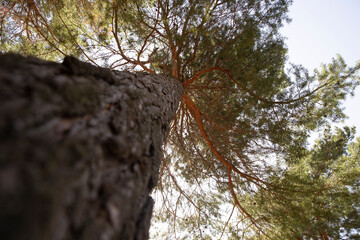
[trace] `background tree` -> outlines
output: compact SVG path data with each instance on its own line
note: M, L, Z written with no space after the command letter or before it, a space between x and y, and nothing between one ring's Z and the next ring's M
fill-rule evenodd
M252 214L261 215L276 232L285 239L291 239L295 237L299 239L358 239L359 226L351 224L359 221L359 181L360 155L359 140L350 143L354 136L355 130L350 128L336 129L334 134L328 126L324 131L323 136L317 140L312 149L306 151L303 156L287 166L274 180L275 184L281 182L288 189L282 189L283 193L276 198L259 192L253 195L248 195L247 201L253 202Z
M210 238L229 237L257 238L285 234L278 231L281 221L271 222L266 215L271 213L271 206L258 208L257 198L264 195L274 201L289 196L289 192L303 188L314 195L319 189L310 185L311 179L299 182L297 177L287 178L285 169L296 168L309 154L306 143L310 132L320 128L330 121L338 121L345 118L340 105L344 99L358 84L357 71L360 65L349 67L338 57L311 75L303 68L295 65L285 72L286 48L283 39L278 30L287 19L286 12L291 1L281 0L209 0L205 1L189 0L143 1L67 1L24 1L2 1L1 51L13 50L25 54L33 54L49 59L59 59L66 54L72 54L90 62L116 69L123 69L169 75L178 79L183 83L185 91L169 136L160 174L159 190L156 194L161 198L163 212L155 214L155 220L166 221L169 227L166 231L168 238ZM289 229L291 236L303 236L305 229ZM285 201L277 203L289 212L294 210ZM293 221L299 218L295 213ZM293 193L296 200L300 196Z

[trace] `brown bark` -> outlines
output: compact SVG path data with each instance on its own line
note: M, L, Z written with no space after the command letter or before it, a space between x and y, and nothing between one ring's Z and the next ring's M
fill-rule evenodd
M329 240L329 237L326 232L320 232L321 238L323 240Z
M42 61L31 57L26 58L12 54L0 55L0 239L54 240L71 239L97 240L102 239L147 239L153 203L149 194L157 182L159 166L161 159L161 147L169 130L169 124L175 113L182 95L182 85L175 79L163 76L141 73L117 72L93 66L70 57L66 57L63 64Z

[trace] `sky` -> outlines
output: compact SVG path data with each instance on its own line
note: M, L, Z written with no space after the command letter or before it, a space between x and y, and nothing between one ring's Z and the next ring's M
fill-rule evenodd
M289 10L289 15L293 22L284 25L281 33L288 38L286 42L288 47L289 60L291 63L300 64L307 68L310 72L314 69L319 67L321 63L329 63L338 53L342 56L348 66L354 66L356 62L360 60L360 0L295 0ZM344 124L351 126L356 126L357 130L356 136L360 138L360 85L356 91L354 97L348 97L344 104L345 112L349 117Z

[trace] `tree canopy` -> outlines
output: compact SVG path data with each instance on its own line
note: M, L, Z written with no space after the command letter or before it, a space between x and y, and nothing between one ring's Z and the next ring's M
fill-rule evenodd
M279 29L288 18L286 14L291 0L129 0L125 1L85 0L78 1L66 0L2 0L1 5L1 31L0 48L1 52L13 51L50 60L60 60L65 55L73 55L97 65L105 66L115 70L144 71L176 78L183 83L185 91L165 148L158 189L154 194L161 205L154 214L153 235L158 239L220 239L334 239L353 234L353 239L357 239L354 232L359 216L360 139L351 143L355 130L350 128L330 130L329 123L344 120L341 103L359 84L359 74L360 63L353 67L348 67L340 56L312 73L297 64L286 68L287 51L284 39L279 33ZM310 150L307 140L311 133L323 128L324 134ZM160 231L165 222L167 227L165 231Z

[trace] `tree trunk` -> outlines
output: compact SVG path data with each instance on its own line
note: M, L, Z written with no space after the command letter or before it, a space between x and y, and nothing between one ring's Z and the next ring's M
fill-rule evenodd
M147 239L152 211L153 201L149 194L158 181L158 172L162 156L161 147L169 131L169 123L173 118L183 92L181 83L170 77L140 73L119 72L93 66L67 56L62 64L44 61L30 57L26 58L13 54L0 55L0 239L54 240L71 239L97 240L116 239Z

